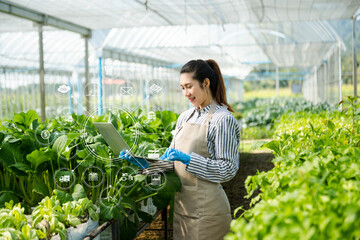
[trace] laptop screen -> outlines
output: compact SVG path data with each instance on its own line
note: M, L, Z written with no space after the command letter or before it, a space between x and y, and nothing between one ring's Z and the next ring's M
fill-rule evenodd
M150 174L155 173L171 170L173 170L173 161L167 160L166 159L162 160L153 158L132 155L130 148L123 138L115 128L112 123L102 122L92 122L96 128L104 138L106 142L117 156L119 156L122 150L129 150L128 153L133 157L137 158L141 158L151 163L147 169L143 170L146 174Z
M96 128L100 133L102 135L106 142L117 156L119 156L121 151L124 150L130 150L130 148L116 129L112 123L104 122L93 122L93 123Z

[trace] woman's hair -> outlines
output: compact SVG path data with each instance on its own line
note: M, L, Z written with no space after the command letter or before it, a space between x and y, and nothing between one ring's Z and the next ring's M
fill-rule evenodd
M197 59L199 60L192 60L185 64L181 69L180 74L185 73L193 73L193 79L198 80L202 89L203 87L203 82L207 77L210 81L210 87L211 93L213 97L217 103L227 105L229 111L234 112L232 108L228 103L226 97L226 90L225 85L220 69L218 65L213 59L205 60Z

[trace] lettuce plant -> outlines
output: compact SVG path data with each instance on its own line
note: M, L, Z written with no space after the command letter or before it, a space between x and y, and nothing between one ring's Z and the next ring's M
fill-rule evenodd
M355 239L360 239L360 232L358 227L360 223L360 178L359 123L360 109L355 97L349 97L350 107L343 111L313 113L309 112L288 113L282 116L280 120L276 125L276 134L274 140L261 146L272 149L276 157L273 161L275 167L267 172L261 172L247 178L245 183L249 199L256 190L260 190L260 194L252 199L251 203L252 207L240 217L231 223L231 231L225 239Z
M33 211L31 215L33 221L32 226L44 229L47 236L51 237L52 234L59 234L62 240L66 238L66 228L72 226L76 226L86 221L91 217L94 221L99 221L99 215L97 212L97 207L87 198L82 186L81 185L77 185L74 192L71 194L58 190L54 190L54 195L51 197L45 197ZM44 226L49 225L49 229L44 228Z
M28 221L24 213L24 208L21 207L21 204L14 204L12 200L8 203L5 203L5 207L0 210L0 238L3 239L10 239L8 240L17 239L30 240L42 238L46 237L45 233L40 230L33 228L28 225Z

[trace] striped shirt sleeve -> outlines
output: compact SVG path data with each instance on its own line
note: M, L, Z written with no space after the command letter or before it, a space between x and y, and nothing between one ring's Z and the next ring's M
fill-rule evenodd
M231 180L235 176L237 171L239 168L239 154L238 149L240 138L240 132L238 124L231 114L221 116L214 124L214 137L213 141L208 141L208 147L212 158L207 158L195 153L190 153L191 159L190 163L186 169L187 171L202 179L217 183L225 182Z

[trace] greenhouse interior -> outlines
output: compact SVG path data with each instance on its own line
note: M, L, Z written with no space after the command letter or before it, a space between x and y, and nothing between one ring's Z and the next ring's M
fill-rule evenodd
M360 74L360 0L354 0L135 0L111 1L107 0L0 0L0 239L227 239L360 239L360 106L356 80ZM184 197L189 175L201 193L201 186L219 186L227 201L231 223L222 228L218 223L227 221L225 217L210 224L202 207L196 217L179 213L181 207L189 211L190 196ZM194 71L183 71L190 61L199 59L217 73L207 59L215 60L221 70L224 86L225 101L219 103L212 90L206 106L197 102L203 95L195 95L210 90L213 83L208 76L197 80ZM189 142L178 140L194 125L207 126L204 144L206 154L197 154L200 143L191 142L194 132L189 131ZM224 108L234 125L223 119L215 123L218 108ZM200 83L199 88L188 89L184 73L192 73L191 82ZM198 192L196 203L202 206L210 193L206 192L204 201ZM232 159L228 144L236 146ZM225 230L221 236L207 235ZM194 112L184 123L188 110ZM198 119L191 123L194 113L198 113ZM208 111L206 120L198 121Z

